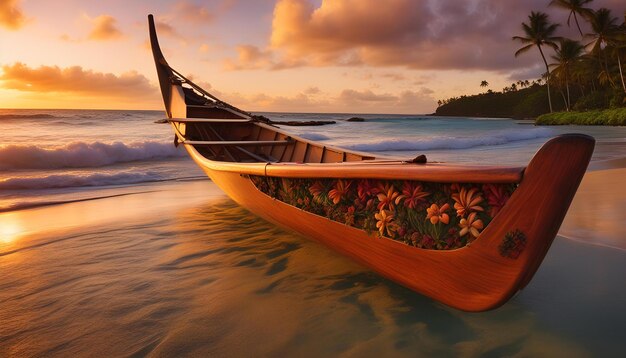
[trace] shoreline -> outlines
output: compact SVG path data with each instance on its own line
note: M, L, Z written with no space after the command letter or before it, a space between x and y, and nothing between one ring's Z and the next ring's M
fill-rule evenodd
M228 197L209 178L190 181L157 183L102 189L107 195L82 198L60 202L41 203L33 207L26 207L0 213L0 224L18 227L13 239L3 241L16 241L21 237L27 237L33 234L47 234L58 230L77 229L113 222L126 221L135 218L166 213L174 213L184 208L194 207L211 201L216 198L224 199ZM576 241L626 250L626 231L621 222L620 213L626 212L626 189L620 184L626 182L626 157L591 163L564 220L558 235Z

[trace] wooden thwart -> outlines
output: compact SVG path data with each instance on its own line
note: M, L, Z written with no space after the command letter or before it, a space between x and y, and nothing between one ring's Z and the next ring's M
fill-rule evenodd
M231 119L211 118L168 118L168 122L191 123L247 123L252 120L246 119Z
M272 141L274 140L262 141L263 140L257 141L202 141L190 140L186 140L182 143L186 144L197 145L211 145L234 146L259 146L288 145L294 142L290 140Z

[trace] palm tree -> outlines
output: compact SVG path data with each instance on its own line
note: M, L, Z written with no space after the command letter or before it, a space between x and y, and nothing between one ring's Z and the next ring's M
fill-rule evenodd
M530 24L522 23L522 28L526 36L527 37L515 36L511 39L515 40L519 40L524 46L515 52L515 57L516 57L523 53L528 51L535 46L537 46L545 65L547 72L547 78L546 80L548 92L548 97L550 112L553 112L550 91L549 75L550 75L549 67L542 49L542 45L546 45L555 49L558 47L556 43L561 38L554 35L559 25L549 23L548 15L544 13L532 11L528 18Z
M561 8L569 11L569 15L567 21L567 25L570 26L570 21L572 16L573 16L577 27L582 38L584 36L581 29L577 18L577 14L589 19L593 16L593 10L584 6L594 1L592 0L552 0L549 5Z
M603 46L609 45L618 33L617 18L612 16L610 9L602 8L594 12L594 15L591 19L592 33L586 35L594 39L586 46L591 46L593 53L597 54L598 57L602 63L600 55L604 52L604 66L602 72L598 75L609 82L614 89L616 86L611 77L609 72L608 63L606 56L606 51L603 50Z
M484 81L481 81L480 87L488 87L489 85L489 84L486 80L482 80Z
M584 46L578 42L568 39L562 39L555 55L551 56L557 62L550 65L554 67L553 73L555 73L560 77L562 77L565 84L567 96L566 105L568 112L571 107L569 85L570 71L574 63L579 60L584 50Z

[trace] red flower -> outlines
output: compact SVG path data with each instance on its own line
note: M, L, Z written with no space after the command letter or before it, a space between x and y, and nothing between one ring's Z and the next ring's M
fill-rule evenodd
M361 180L357 187L357 191L358 197L364 204L370 197L374 196L379 193L379 190L374 183L369 180Z
M510 196L502 185L484 184L483 187L483 191L486 196L489 207L490 205L489 215L493 218L497 214L506 203L510 197Z
M395 202L397 206L404 199L404 205L414 210L420 202L425 200L423 199L431 194L422 190L424 189L421 184L417 184L407 181L405 181L403 185L402 194L397 197Z

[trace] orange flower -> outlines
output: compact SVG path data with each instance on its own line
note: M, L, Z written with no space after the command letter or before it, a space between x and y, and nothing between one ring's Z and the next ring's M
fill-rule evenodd
M447 203L440 207L436 204L432 204L427 210L427 215L426 219L430 219L430 222L434 225L441 221L444 225L449 223L449 216L445 212L449 209L449 205Z
M339 203L343 197L343 196L347 194L350 187L352 183L351 181L346 181L339 179L341 180L337 180L335 184L333 189L329 191L329 196L332 200L335 205Z
M397 197L395 202L397 206L404 198L404 205L414 210L418 204L426 197L431 194L423 191L422 185L409 182L405 182L403 186L402 194Z
M479 219L477 219L477 214L474 212L469 215L467 219L463 218L461 219L459 225L461 228L459 235L462 236L466 235L469 232L473 238L477 238L479 236L480 232L484 227L483 222Z
M387 207L391 210L395 209L394 208L394 200L398 197L399 193L395 189L393 185L388 184L380 188L381 192L377 195L378 201L379 199L378 209L381 210Z
M393 238L395 234L396 226L392 221L394 220L394 216L392 212L382 209L381 208L380 213L374 214L377 221L376 226L379 230L380 236L384 236L386 231L388 237Z
M320 201L321 198L325 190L324 186L323 185L320 181L316 181L314 184L309 187L309 192L313 195L313 199L316 201Z
M452 194L452 197L455 202L454 207L457 212L457 216L463 217L467 214L472 211L483 211L484 209L480 206L477 205L483 201L482 195L479 193L477 188L473 188L468 191L464 186L459 192Z

